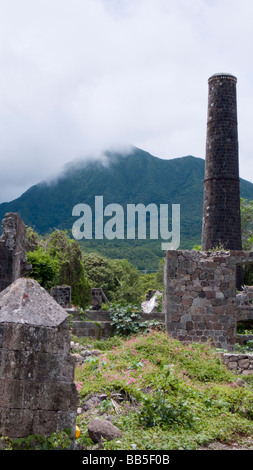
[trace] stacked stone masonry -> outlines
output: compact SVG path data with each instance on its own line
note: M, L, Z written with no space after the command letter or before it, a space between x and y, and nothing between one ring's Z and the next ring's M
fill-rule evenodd
M253 287L251 286L244 286L244 287L243 291L237 294L236 297L236 303L237 319L238 323L251 324L253 323Z
M70 330L67 312L35 281L31 279L19 278L0 294L0 434L13 438L25 437L32 434L50 435L54 432L69 429L73 439L75 434L76 413L78 402L78 396L74 381L75 360L70 353Z
M234 354L224 353L223 356L223 360L228 369L234 372L244 375L249 375L253 374L253 354Z
M208 106L207 125L205 171L203 214L202 243L202 250L211 250L221 246L227 250L241 250L242 246L241 239L240 198L239 175L238 146L237 111L236 84L237 78L230 74L214 74L208 81Z
M164 281L165 285L164 304L166 330L171 336L184 342L196 341L201 342L210 341L214 347L223 348L229 351L233 350L236 340L237 315L240 310L236 303L236 276L237 266L253 263L253 252L234 251L224 252L201 252L193 250L176 251L172 250L165 253Z
M31 270L31 266L28 262L26 256L26 230L24 224L17 213L7 213L2 221L2 235L0 238L0 292L21 276L25 275Z
M56 302L64 308L70 308L71 306L71 287L69 286L56 286L51 289L50 294L56 301Z

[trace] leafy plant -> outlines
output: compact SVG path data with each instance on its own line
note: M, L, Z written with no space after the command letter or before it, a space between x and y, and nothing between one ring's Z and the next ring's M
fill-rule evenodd
M252 352L253 348L253 340L249 340L245 345L241 345L237 343L235 346L235 351L238 352L243 353Z
M194 421L194 415L188 402L187 401L165 393L164 390L158 390L154 396L148 396L144 398L143 404L139 416L140 424L146 427L161 426L170 426L174 424L181 425L188 428L192 428Z
M30 435L24 438L17 438L1 437L0 440L2 444L4 450L67 450L70 448L71 444L70 434L69 429L65 431L58 431L54 433L49 436L43 436L38 434L34 435Z
M112 310L110 314L112 330L113 330L114 334L119 335L127 336L141 332L141 331L145 333L149 331L153 328L162 328L161 322L154 320L150 320L143 321L137 306L129 305L124 306L116 304L114 304Z

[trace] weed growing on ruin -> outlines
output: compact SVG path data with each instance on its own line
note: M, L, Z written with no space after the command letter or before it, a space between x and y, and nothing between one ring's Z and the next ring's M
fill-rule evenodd
M0 445L3 450L69 450L71 443L70 434L68 430L60 432L58 431L47 437L39 435L30 435L24 438L18 438L0 437Z

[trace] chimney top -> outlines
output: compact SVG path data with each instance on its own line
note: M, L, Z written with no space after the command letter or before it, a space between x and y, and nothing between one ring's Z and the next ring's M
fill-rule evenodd
M237 78L233 75L229 73L215 73L217 74L213 74L209 79L208 82L212 80L213 80L222 79L220 78L230 79L236 82L237 82Z

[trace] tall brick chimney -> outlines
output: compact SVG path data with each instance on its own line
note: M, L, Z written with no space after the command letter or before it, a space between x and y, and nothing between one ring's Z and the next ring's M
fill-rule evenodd
M241 250L242 247L241 236L240 202L238 147L237 110L236 87L237 81L236 77L230 74L223 74L219 73L210 77L208 81L209 90L208 101L207 129L204 192L203 216L202 235L202 250L205 251L221 246L225 249L230 250Z

